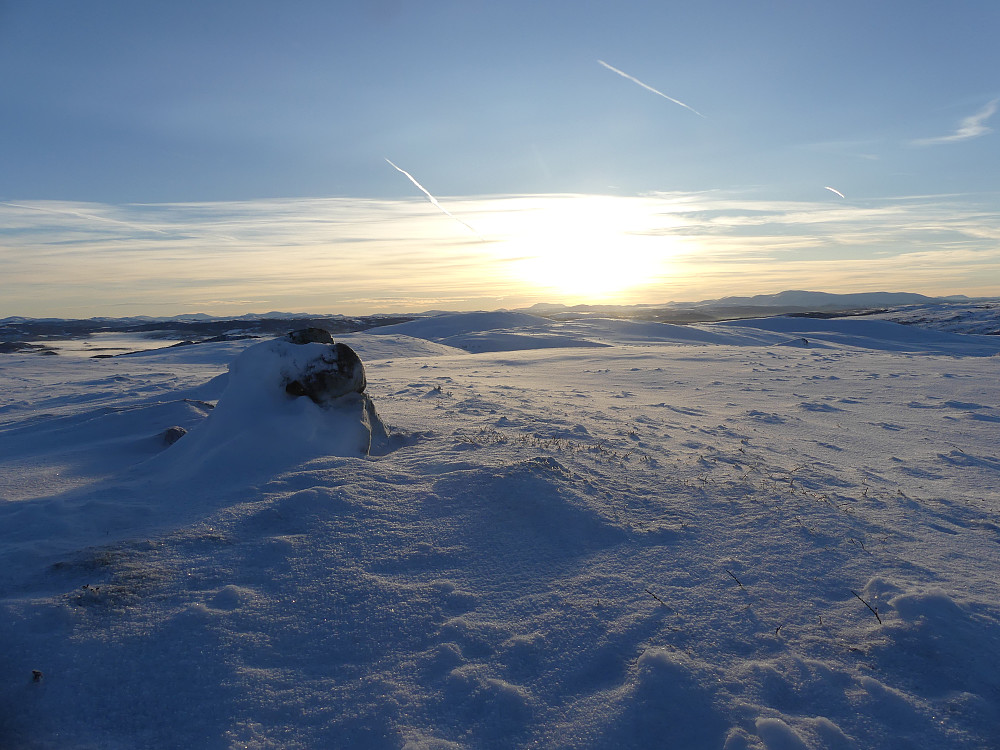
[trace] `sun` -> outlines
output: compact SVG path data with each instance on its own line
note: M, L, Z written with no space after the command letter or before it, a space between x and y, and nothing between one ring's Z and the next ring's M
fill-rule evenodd
M546 199L541 205L507 213L504 218L505 249L511 273L527 285L567 298L592 299L610 299L630 289L653 284L664 275L673 252L670 238L649 231L653 223L648 203L607 196L585 196L573 195Z
M532 285L553 290L571 297L607 297L650 281L657 274L658 266L654 259L623 248L625 243L621 237L581 236L554 238L534 248L532 254L516 263L516 273Z

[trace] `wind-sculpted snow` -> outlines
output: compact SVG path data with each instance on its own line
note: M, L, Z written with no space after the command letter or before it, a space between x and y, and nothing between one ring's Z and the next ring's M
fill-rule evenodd
M282 338L250 346L237 357L230 366L225 390L203 424L197 426L148 467L151 473L168 473L174 477L187 476L207 480L218 475L270 473L314 456L357 456L386 452L389 448L389 438L370 398L360 391L365 387L364 369L353 350L344 347L352 359L344 366L340 356L331 360L334 347L321 343L294 344ZM352 366L357 362L357 373L347 373L353 379L334 393L336 398L312 398L302 394L300 382L312 378L323 368Z
M979 748L1000 746L1000 459L996 437L1000 400L992 337L934 333L875 321L780 319L683 327L604 320L550 321L460 316L430 332L355 333L342 338L365 360L368 394L388 426L387 450L364 452L362 411L324 407L284 392L284 370L300 352L281 343L221 342L98 361L8 354L0 368L0 748L25 748L651 748ZM473 353L440 340L503 341L524 347ZM563 337L571 347L537 346L531 337ZM171 446L162 437L172 425L187 431Z
M876 350L941 354L953 354L957 356L992 356L1000 354L1000 342L995 337L973 334L962 334L929 330L888 321L865 318L812 319L789 317L740 320L712 326L721 328L764 330L799 335L809 339L815 338L825 342Z
M552 322L545 318L518 312L498 311L494 312L448 313L425 317L403 323L373 329L372 334L404 334L410 336L435 340L464 334L507 329L546 329Z
M994 299L966 303L910 305L874 314L870 317L876 319L884 319L929 330L990 335L1000 335L1000 300Z

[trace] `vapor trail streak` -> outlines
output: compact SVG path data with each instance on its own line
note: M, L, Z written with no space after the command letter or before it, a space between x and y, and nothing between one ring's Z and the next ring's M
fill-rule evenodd
M167 235L171 235L171 232L147 226L94 215L76 211L53 209L7 202L0 202L0 205L52 214L70 216L83 219L113 224L130 228Z
M464 226L472 232L482 241L486 241L473 226L455 216L441 205L433 195L425 188L408 172L404 170L387 158L386 162L395 169L407 177L418 189L424 193L432 204L447 216Z
M678 105L687 109L701 117L707 119L704 115L688 105L678 100L663 93L632 76L610 65L602 60L596 61L604 67L625 78L658 95Z
M163 230L148 225L129 222L72 210L43 207L0 201L0 205L57 215L69 216L96 222L100 222L120 226L139 231L157 233L168 237L185 238L191 234L191 230L185 231L179 229ZM205 237L213 237L230 242L240 241L231 236L212 233L201 235Z
M842 198L845 198L844 194L842 193L838 190L832 187L828 186L824 186L825 189L832 192Z

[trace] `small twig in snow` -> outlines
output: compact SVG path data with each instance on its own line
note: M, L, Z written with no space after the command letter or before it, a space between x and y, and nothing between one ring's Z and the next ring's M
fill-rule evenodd
M858 594L852 590L852 594L854 594L874 615L880 624L883 624L876 607L874 608L865 600Z
M740 587L741 589L745 588L739 579L732 572L725 568L725 572L727 572Z
M647 588L645 591L662 605L666 607L669 605L653 592Z

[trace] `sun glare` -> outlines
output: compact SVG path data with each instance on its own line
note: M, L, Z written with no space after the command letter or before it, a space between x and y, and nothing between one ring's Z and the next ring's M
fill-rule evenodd
M554 200L550 198L535 206L524 206L495 215L496 222L490 234L505 238L501 245L512 274L530 286L568 298L589 299L609 299L635 287L651 285L666 273L667 263L677 249L670 238L653 233L655 211L647 202L604 196L562 196Z

